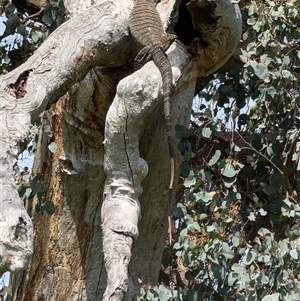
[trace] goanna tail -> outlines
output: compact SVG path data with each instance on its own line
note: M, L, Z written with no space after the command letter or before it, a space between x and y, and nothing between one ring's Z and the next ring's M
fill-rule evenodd
M172 131L171 122L171 104L172 82L172 72L170 64L166 55L162 48L159 46L154 46L152 50L152 57L153 61L160 71L162 78L163 87L164 109L165 122L166 132L169 150L170 155L170 159L174 162L174 151ZM174 181L174 163L171 163L171 176L169 188L172 189Z
M164 113L166 132L170 158L170 172L169 193L169 197L168 195L169 201L169 236L170 234L169 240L171 245L172 239L171 228L171 207L172 193L174 181L175 173L174 145L173 141L171 121L171 104L172 82L172 72L170 64L166 55L162 48L159 46L154 46L152 50L152 57L153 61L160 71L162 78L163 87L164 109Z

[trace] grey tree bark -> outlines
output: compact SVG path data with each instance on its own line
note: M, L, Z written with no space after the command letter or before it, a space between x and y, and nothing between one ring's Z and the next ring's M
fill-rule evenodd
M133 72L132 64L138 50L131 38L128 27L128 17L134 2L125 0L99 1L87 10L88 1L64 1L72 18L56 30L25 64L1 78L1 170L1 197L0 226L6 234L0 238L1 255L0 272L8 270L16 273L27 268L22 275L14 276L14 291L10 300L132 300L138 290L137 278L148 284L157 282L161 259L166 239L168 206L164 192L168 184L169 170L167 144L165 140L161 83L161 75L151 61L137 72ZM172 102L172 124L188 124L197 79L215 71L225 63L235 50L241 34L241 19L237 5L229 1L195 1L188 4L189 18L197 32L201 32L202 39L197 39L188 47L179 41L173 43L167 53L172 67L175 87ZM54 154L47 153L47 142L41 132L39 150L33 171L42 173L43 201L52 200L56 208L54 216L40 215L33 221L35 239L33 252L33 230L31 220L34 204L27 204L27 213L18 197L13 184L12 168L18 151L17 145L26 138L30 122L37 120L44 110L48 111L45 119L51 126L58 149ZM187 31L186 19L182 20L179 14L180 1L161 2L157 7L165 24L171 18L170 27L180 26ZM17 87L20 78L25 79L27 93L22 99L16 99L13 87ZM180 157L177 152L176 159L179 167ZM32 254L34 258L28 267Z

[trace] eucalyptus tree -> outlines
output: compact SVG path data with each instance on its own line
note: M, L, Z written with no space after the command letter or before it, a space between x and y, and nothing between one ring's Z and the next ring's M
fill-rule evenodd
M6 28L1 37L3 42L16 32L18 41L12 49L2 43L1 110L1 224L1 255L0 270L13 272L9 300L118 300L135 298L140 286L139 278L144 284L157 284L167 233L167 216L169 212L165 192L169 176L168 154L164 126L161 81L160 73L151 61L138 71L133 70L134 59L139 49L129 33L128 17L133 6L133 1L98 1L66 0L61 2L29 1L2 1L1 11L7 16ZM157 3L157 8L166 30L175 33L178 38L170 47L167 53L172 68L174 83L172 102L172 124L188 125L193 97L201 90L203 78L217 71L232 55L240 40L241 32L241 17L239 7L234 1L173 1ZM14 183L18 176L14 174L16 156L26 147L35 152L35 162L31 172L33 177L29 185L18 182L19 194ZM178 167L181 159L178 151L176 158Z

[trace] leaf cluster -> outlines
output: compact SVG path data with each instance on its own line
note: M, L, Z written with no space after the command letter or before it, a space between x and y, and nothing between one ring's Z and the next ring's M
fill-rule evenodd
M19 196L24 202L24 204L34 197L35 195L37 198L37 202L35 206L36 214L35 218L39 213L44 212L44 211L50 215L54 214L55 208L54 203L51 201L42 202L42 193L43 189L39 182L40 177L40 173L32 178L30 174L23 175L21 174L17 174L15 178L16 178L16 185L18 192Z
M1 20L4 30L1 34L0 39L0 54L1 58L0 69L0 74L4 74L19 66L29 58L33 53L49 35L53 31L65 20L65 9L62 0L52 0L48 3L46 5L41 13L37 15L22 9L23 7L14 5L11 1L4 1L6 0L0 2L0 14L2 18Z
M35 196L37 197L37 202L35 206L36 212L36 216L44 211L51 215L53 214L55 210L54 203L51 201L42 202L42 197L43 187L39 184L40 174L33 176L29 172L27 166L25 174L18 169L15 170L15 180L19 196L24 202L24 204ZM34 155L38 146L39 135L41 124L34 123L36 124L30 126L30 129L25 143L29 154ZM50 138L54 137L53 136L52 130L50 125L45 124L43 127L43 131L46 137ZM57 147L56 143L52 141L48 145L48 149L53 153L56 151Z
M30 126L30 127L28 135L26 141L27 150L30 155L34 155L37 149L38 145L39 133L41 125L41 123L35 123L31 125ZM47 138L50 139L53 137L53 133L50 125L46 124L44 125L43 126L43 131ZM48 145L48 149L53 153L57 150L57 146L55 142L51 141Z

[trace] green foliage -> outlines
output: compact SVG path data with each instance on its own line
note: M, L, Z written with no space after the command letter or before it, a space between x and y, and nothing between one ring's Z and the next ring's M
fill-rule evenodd
M41 126L40 123L36 123L32 125L31 124L29 131L27 139L28 141L28 145L27 149L30 155L34 155L35 151L36 152L38 140L39 136L38 137L40 126ZM48 138L52 138L53 136L53 134L52 129L50 125L44 125L43 130L45 134L46 134ZM55 142L50 142L49 146L48 144L48 149L53 153L57 150L57 146Z
M181 174L184 180L180 186L181 201L177 203L174 214L177 233L173 247L173 268L176 269L176 258L181 258L186 269L185 278L189 283L188 287L179 285L168 294L164 294L161 299L156 288L141 291L141 297L147 300L201 300L206 301L229 300L251 301L282 300L287 301L300 300L300 243L299 166L300 96L299 92L300 52L300 31L299 24L300 2L296 0L284 1L259 0L248 2L243 11L244 25L243 39L248 43L242 52L241 58L243 65L238 64L225 74L220 72L206 86L199 95L202 101L199 110L193 109L194 125L189 130L182 126L176 126L177 136L180 140L179 149L184 161L181 165Z
M5 29L0 38L0 51L1 57L0 70L0 74L4 74L26 61L48 36L53 31L64 21L65 8L62 0L51 0L46 6L41 14L42 15L31 17L29 13L16 6L9 1L0 1L0 13L4 20L1 28Z
M35 207L37 214L38 214L45 211L47 213L50 215L54 214L55 210L55 207L53 202L51 201L47 201L43 203L39 202L37 203Z
M54 203L51 201L42 202L42 187L39 183L40 175L33 176L28 172L21 174L20 170L16 170L15 175L16 184L20 198L25 202L29 199L32 199L35 195L37 198L37 203L35 206L36 212L36 216L42 212L46 212L51 216L55 210ZM33 125L31 125L27 139L27 150L30 155L34 155L37 148L39 130L41 125L36 123ZM53 133L51 127L48 125L44 125L43 130L48 138L53 138ZM57 146L55 142L49 142L48 149L53 153L57 150Z
M171 291L163 285L159 285L157 286L142 286L140 290L140 294L137 299L138 300L145 300L143 299L154 301L159 301L157 300L164 301L181 299L184 295L176 290Z
M39 183L40 175L37 175L32 178L30 174L22 175L21 173L17 173L15 177L16 181L17 191L18 189L19 197L25 202L26 202L30 199L31 199L35 196L37 196L37 203L35 207L36 211L36 215L35 217L39 214L44 211L51 215L54 213L55 209L54 203L51 201L42 202L41 195L42 197L42 191L43 191L42 187Z
M37 146L38 140L39 126L36 124L32 124L34 125L31 125L29 130L28 139L29 145L27 149L30 155L33 155L35 153Z
M48 149L53 153L57 150L57 146L55 142L51 142L48 146Z

